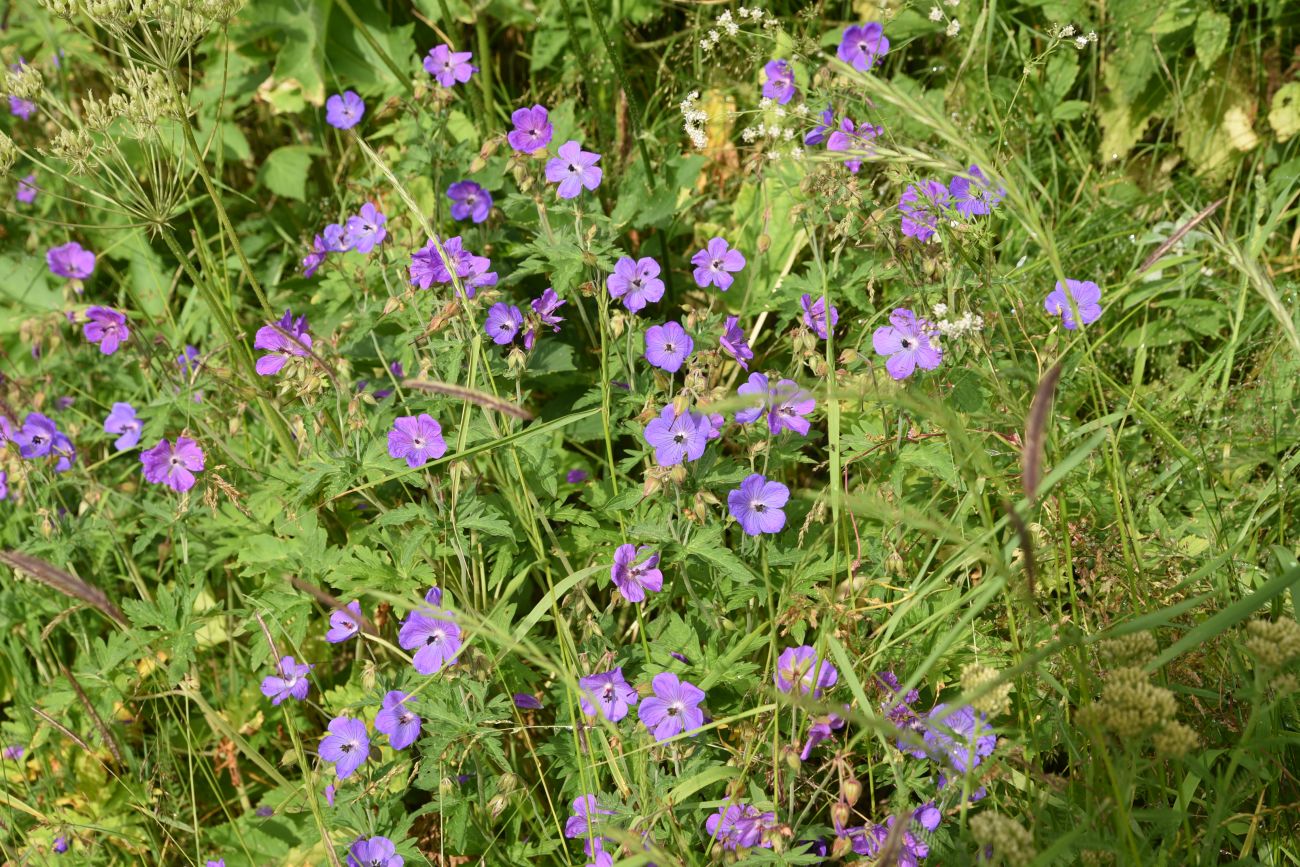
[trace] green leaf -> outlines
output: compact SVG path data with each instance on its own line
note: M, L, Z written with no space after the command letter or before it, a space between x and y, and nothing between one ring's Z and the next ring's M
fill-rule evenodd
M1227 15L1213 10L1206 10L1197 17L1193 40L1198 61L1207 68L1213 65L1226 48L1232 23Z
M300 201L306 201L306 182L313 156L322 152L319 148L297 145L279 147L268 155L259 173L259 181L273 193Z

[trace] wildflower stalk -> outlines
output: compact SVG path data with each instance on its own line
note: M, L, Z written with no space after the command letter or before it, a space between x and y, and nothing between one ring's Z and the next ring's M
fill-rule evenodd
M206 165L205 156L196 139L182 93L173 76L168 76L167 80L171 87L176 104L182 107L179 113L181 127L186 143L194 158L197 169L207 192L215 207L220 225L230 241L231 245L240 261L243 270L263 310L264 315L270 319L273 315L273 311L246 255L237 233L232 224Z

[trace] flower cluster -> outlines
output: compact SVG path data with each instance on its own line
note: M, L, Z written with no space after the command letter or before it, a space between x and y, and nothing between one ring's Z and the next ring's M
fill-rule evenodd
M339 223L326 226L321 233L315 236L312 247L302 261L303 276L311 278L330 253L344 253L352 251L368 255L387 238L386 217L372 202L366 202L358 213Z

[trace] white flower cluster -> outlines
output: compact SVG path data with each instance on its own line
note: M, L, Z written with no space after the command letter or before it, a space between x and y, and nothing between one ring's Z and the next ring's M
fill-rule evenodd
M684 119L684 130L696 148L701 149L707 147L707 136L705 130L705 125L708 120L708 114L697 106L700 95L698 91L691 91L679 105L681 113Z
M938 5L934 5L929 12L929 20L936 23L941 23L947 21L945 34L949 37L956 37L960 31L960 23L956 17L948 18L947 13ZM952 7L956 7L961 0L944 0L945 5Z
M760 122L756 127L748 127L742 130L741 135L743 140L747 143L752 143L757 140L765 138L788 141L793 140L797 132L791 128L784 128L777 124L768 125Z
M707 52L716 47L724 36L735 37L740 33L741 25L729 9L716 16L714 27L707 32L706 37L700 40L700 47ZM750 22L765 29L772 29L780 26L780 22L776 18L766 15L762 9L742 6L736 11L741 20Z
M1076 35L1076 28L1071 24L1054 25L1048 34L1059 41L1072 40L1077 50L1082 50L1090 44L1097 42L1098 38L1096 31L1090 31L1086 34Z
M948 308L946 304L940 303L933 306L933 314L938 320L936 324L937 329L944 338L957 340L975 334L983 330L984 324L982 317L967 311L961 317L951 320L947 318Z

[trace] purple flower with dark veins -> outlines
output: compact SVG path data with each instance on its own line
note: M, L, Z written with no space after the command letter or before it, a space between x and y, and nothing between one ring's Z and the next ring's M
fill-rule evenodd
M638 708L638 714L641 721L659 742L668 740L680 734L694 731L704 725L704 715L698 706L706 697L704 691L688 681L684 681L671 672L664 672L656 675L652 680L653 695L642 700Z
M800 761L807 761L813 750L823 741L831 737L833 731L843 728L845 724L845 719L837 714L832 713L825 716L815 718L810 726L807 739L800 754Z
M735 421L740 424L749 424L766 414L770 434L774 436L786 429L806 436L810 429L810 422L804 417L815 409L815 401L811 395L802 389L793 380L783 379L774 384L770 384L766 375L761 373L752 373L747 382L738 388L738 395L756 397L756 405L748 409L740 410L735 413Z
M404 867L404 858L396 853L394 844L387 837L375 836L367 839L359 837L349 848L347 856L347 867Z
M205 456L200 446L192 438L178 437L174 446L166 439L162 439L153 447L141 453L144 479L155 484L164 484L178 492L186 492L196 484L195 474L202 471L205 465Z
M29 100L23 99L14 95L9 95L9 102L11 114L16 117L22 120L29 120L36 110L36 104Z
M661 270L659 263L651 257L645 257L635 260L630 257L624 256L617 261L613 272L607 280L607 286L610 296L617 299L621 298L626 309L633 313L637 313L649 303L657 302L662 298L665 289L664 283L659 277Z
M68 279L85 280L93 273L96 262L96 255L76 242L69 243L49 249L46 255L47 264L51 272L57 276Z
M789 694L797 689L800 694L807 694L811 691L814 697L820 697L823 691L835 685L838 680L838 671L828 660L818 655L816 649L808 645L796 647L787 647L778 658L774 680L777 688Z
M820 122L810 131L806 133L803 140L805 145L813 146L822 144L826 139L828 133L834 126L834 117L833 108L829 106L819 114Z
M906 236L914 237L921 242L928 242L936 234L939 218L948 207L949 195L947 188L938 181L928 180L916 185L909 185L900 198L898 207L902 215L902 233Z
M732 804L720 808L706 820L705 827L710 838L717 841L723 849L732 851L756 847L771 848L773 844L768 835L777 828L775 812L764 812L749 804Z
M784 484L767 480L762 474L751 474L742 483L740 488L728 492L728 505L730 513L740 524L745 533L752 536L779 533L785 524L786 518L783 508L789 500L789 490Z
M943 761L955 771L964 774L981 763L981 759L991 754L996 747L997 737L984 714L978 713L970 706L950 707L945 704L937 704L925 718L923 737L926 749L912 749L912 755L917 758L933 757Z
M356 600L350 602L342 609L334 609L330 616L330 628L327 632L325 637L328 643L341 643L359 634L363 617L360 602Z
M382 707L375 717L375 727L378 732L388 735L392 749L402 750L410 746L419 736L422 724L421 718L404 703L411 697L398 689L386 693L382 701Z
M651 365L671 373L678 372L693 350L693 341L681 325L674 321L648 328L644 335L645 345L645 358Z
M341 94L332 95L326 102L326 121L333 127L343 130L350 129L359 123L365 112L365 105L362 99L352 90L348 90Z
M395 459L404 459L412 469L422 466L430 460L436 460L444 456L447 449L439 423L426 413L422 413L418 416L408 416L398 417L388 435L388 454Z
M712 427L709 420L702 415L688 411L679 416L671 403L664 407L659 416L648 423L644 432L645 441L655 449L655 460L661 466L673 466L686 461L694 461L700 458L705 451Z
M1100 318L1102 311L1100 303L1101 291L1096 283L1089 281L1079 281L1067 279L1064 287L1058 280L1053 291L1045 299L1044 306L1048 313L1061 316L1064 328L1068 330L1076 330L1080 324L1088 325ZM1078 319L1074 318L1076 309L1078 314Z
M708 242L705 248L696 252L690 261L695 265L694 278L700 289L713 285L725 293L735 281L731 274L742 271L746 264L746 258L737 250L731 249L727 241L719 237L715 237Z
M476 224L484 222L488 217L493 205L493 199L489 191L473 181L465 180L451 184L447 191L447 197L453 201L449 212L454 220L470 219Z
M377 210L373 203L365 202L358 215L350 216L346 222L344 244L350 249L362 254L369 254L375 247L383 242L387 235L385 226L386 216Z
M16 193L16 200L20 203L25 204L29 204L33 203L38 191L35 173L31 173L19 180Z
M553 126L549 121L547 108L538 104L528 108L520 108L514 111L511 118L514 128L507 136L508 143L517 152L531 154L543 149L550 143L553 135Z
M21 457L29 460L50 454L55 440L60 434L54 421L41 413L27 413L20 429L11 437L18 444Z
M600 848L602 839L594 834L593 825L597 824L600 820L594 817L614 815L614 811L603 809L599 806L597 797L593 794L584 794L572 802L573 813L566 821L564 832L566 838L573 839L587 837L591 838L586 845L590 848Z
M272 699L272 704L277 706L287 698L293 698L299 701L306 699L310 685L308 675L314 666L306 663L297 663L293 656L283 656L276 665L280 674L267 676L262 682L261 691L267 697Z
M827 149L833 151L847 151L856 155L871 156L875 153L870 144L883 132L882 128L868 123L857 125L849 118L844 118L841 122L839 128L831 132L826 142ZM861 166L862 159L852 156L844 161L850 172L857 174Z
M801 297L800 303L803 311L803 324L824 340L828 338L838 321L839 316L837 308L831 305L830 310L829 325L827 321L825 297L819 297L814 301L810 294L805 293Z
M519 331L523 323L523 316L518 307L499 302L490 307L484 323L484 330L496 345L506 345L512 343Z
M767 63L764 67L765 81L762 87L762 96L774 100L780 105L786 105L797 94L794 69L786 59L775 59Z
M554 332L560 332L560 325L565 319L556 315L556 311L567 302L559 297L552 287L548 287L539 298L533 300L530 305L533 311L537 316L541 325L550 326Z
M598 153L583 151L577 141L571 140L558 147L558 156L548 161L545 171L547 181L558 185L557 194L561 199L572 199L577 197L583 189L594 190L599 187L602 179L602 169L595 164L602 158Z
M978 166L970 165L968 171L968 176L958 175L952 178L949 185L949 192L955 207L959 214L968 219L978 215L987 215L1000 204L1006 193L1005 188L996 188Z
M122 402L115 402L104 423L104 432L119 435L114 444L115 450L122 451L134 448L140 440L142 429L142 424L131 404Z
M659 561L659 555L650 551L648 546L637 547L630 544L622 544L616 549L611 574L612 581L627 601L637 603L646 600L646 591L658 592L662 589L663 577L661 570L656 568ZM637 563L648 552L649 556Z
M426 601L434 607L422 606L411 611L399 629L399 645L404 649L414 651L413 663L416 671L424 675L430 675L453 663L462 645L461 629L450 617L450 612L441 611L441 590L435 587L426 597Z
M277 374L291 357L309 357L312 339L308 331L308 324L305 316L294 318L292 312L287 309L281 319L276 323L263 326L255 334L254 348L268 351L266 355L260 356L255 365L256 372L263 377Z
M867 24L851 26L844 31L837 53L838 58L861 72L866 72L874 66L878 58L886 54L890 46L889 40L883 35L883 26L878 22L871 22Z
M900 381L909 377L917 367L926 370L933 370L941 364L943 354L931 325L926 320L918 319L913 312L905 308L897 308L891 313L889 325L878 328L873 335L873 347L878 355L887 356L886 370L893 379Z
M130 332L126 322L126 316L122 313L107 307L91 306L86 311L88 321L84 324L83 333L88 342L98 344L101 352L106 355L111 355L129 338Z
M363 721L340 716L331 720L327 727L329 734L322 739L318 754L323 761L334 764L337 779L345 779L353 774L367 759L370 745L368 731Z
M754 353L747 343L745 333L738 323L738 316L728 316L724 325L724 331L719 341L721 346L743 369L748 370L748 361L753 359Z
M469 63L473 56L472 52L453 52L448 44L440 44L429 51L423 62L424 69L436 79L443 88L452 88L457 84L467 82L478 69Z
M588 717L594 717L598 714L610 722L616 723L626 717L631 707L637 705L639 698L636 690L627 683L620 667L605 672L597 673L579 679L581 694L580 704L582 712Z

